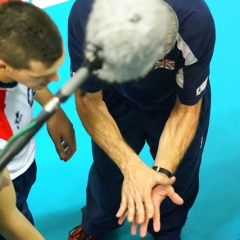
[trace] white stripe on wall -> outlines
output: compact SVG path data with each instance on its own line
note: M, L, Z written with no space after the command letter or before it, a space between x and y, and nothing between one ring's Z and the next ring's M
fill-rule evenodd
M41 8L44 8L56 5L62 3L70 1L68 0L33 0L28 2L32 2L35 5Z

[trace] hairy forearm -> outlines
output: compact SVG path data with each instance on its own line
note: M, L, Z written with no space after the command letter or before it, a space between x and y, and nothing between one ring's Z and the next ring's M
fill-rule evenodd
M53 95L47 87L44 88L36 91L35 100L42 106L46 105L49 101L50 100L52 99Z
M108 111L103 101L97 102L95 105L93 101L89 101L88 98L79 96L79 92L75 96L77 110L78 114L86 130L94 141L99 145L118 166L124 175L124 171L129 161L141 161L137 155L127 144L124 140L114 120Z
M43 108L54 96L51 92L47 87L44 88L36 91L35 99ZM56 113L57 113L61 112L61 114L63 110L62 110L61 106L58 106L57 111L56 109Z
M162 167L167 169L173 173L175 172L180 162L191 142L195 134L197 128L198 122L201 106L201 100L194 106L182 107L178 99L178 103L175 106L165 126L162 134L160 138L158 150L154 165Z

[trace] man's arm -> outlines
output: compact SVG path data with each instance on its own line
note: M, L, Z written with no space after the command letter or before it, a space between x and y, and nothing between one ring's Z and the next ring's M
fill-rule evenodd
M195 134L197 128L202 102L201 98L195 105L189 106L182 104L178 98L177 99L175 105L165 126L159 142L158 150L154 164L156 166L162 167L168 170L174 174L183 156L187 150ZM160 213L159 211L161 202L164 200L163 190L161 185L153 187L152 194L152 200L154 205L153 226L155 231L158 232L160 229ZM141 231L146 235L148 221L141 225ZM161 174L166 178L168 177L164 174ZM136 226L132 226L136 228Z
M202 99L199 100L195 105L189 106L182 104L177 97L176 103L167 122L165 126L162 134L160 138L158 150L155 161L154 165L162 167L168 170L172 173L175 172L182 158L193 138L197 129L198 121L201 109Z
M59 155L60 159L66 161L70 159L75 152L76 150L76 143L75 134L72 123L70 121L64 112L60 107L47 122L47 127L49 134L51 137L55 145L57 151ZM49 101L50 100L52 99L53 95L48 89L49 88L44 88L44 89L36 91L36 95L35 98L38 103L42 106L46 105Z
M11 181L8 177L4 176L7 174L5 172L7 171L6 167L3 171L0 171L0 191L5 187L9 185L11 182Z
M175 180L176 178L168 179L155 172L145 164L143 162L139 157L127 144L124 140L114 120L110 114L102 98L102 92L92 93L87 93L83 96L81 96L81 91L79 90L75 92L76 107L79 116L85 128L94 141L101 147L118 166L124 176L124 180L122 190L122 200L120 209L117 214L117 218L123 216L127 209L128 213L128 219L131 223L134 219L136 207L137 209L137 223L141 223L144 222L145 218L153 218L153 205L151 197L152 188L159 184L165 186L165 196L169 196L174 202L175 193L171 185Z
M9 185L0 191L0 233L6 238L10 240L41 240L45 239L42 236L34 227L22 214L16 207L16 198L14 188L10 179L7 169L5 169L3 173L3 175L10 183Z
M188 106L181 103L177 97L176 103L165 126L162 134L160 138L159 143L158 150L154 165L162 167L168 170L173 173L175 172L182 158L193 138L195 134L197 128L200 111L201 107L202 99L199 100L198 103L192 106ZM161 202L165 199L166 195L165 193L166 189L164 185L158 184L152 188L152 200L154 208L153 221L153 225L154 231L158 232L160 229L160 208ZM143 237L146 235L148 226L149 219L145 217L145 221L141 225L140 232L140 236ZM183 202L178 195L173 192L173 189L168 189L170 196L172 193L172 201L178 204L182 204ZM135 221L133 221L131 232L135 236L137 229L137 220L135 215ZM121 224L126 219L122 215L119 221ZM167 179L169 178L165 174L157 173Z
M94 141L101 147L118 166L123 174L124 174L128 162L132 159L136 161L139 161L137 154L126 144L114 120L108 111L107 107L102 99L102 91L95 93L86 93L84 97L81 96L81 91L78 89L75 93L75 99L77 111L80 118L86 130Z

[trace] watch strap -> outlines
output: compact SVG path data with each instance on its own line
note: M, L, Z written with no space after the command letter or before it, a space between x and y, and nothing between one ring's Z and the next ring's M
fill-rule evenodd
M157 166L153 166L152 169L156 171L157 172L158 172L162 173L166 175L170 178L173 176L171 172L164 168Z

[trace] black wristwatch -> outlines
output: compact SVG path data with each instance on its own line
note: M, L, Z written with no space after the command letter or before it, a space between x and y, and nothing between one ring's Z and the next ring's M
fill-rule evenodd
M166 175L170 178L173 176L171 172L164 168L157 166L153 166L152 169L158 172L162 173Z

